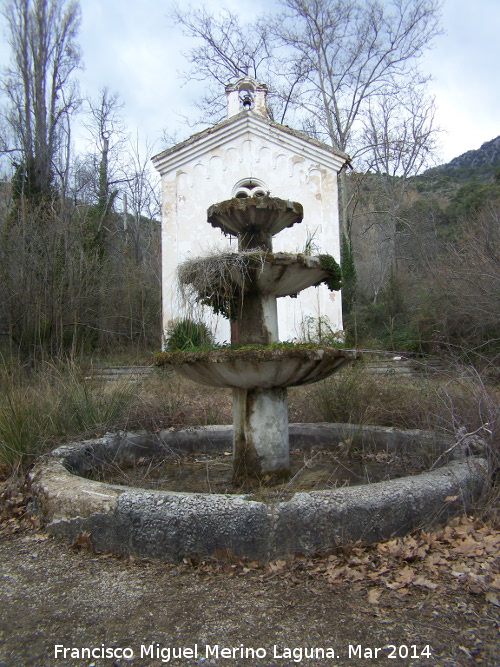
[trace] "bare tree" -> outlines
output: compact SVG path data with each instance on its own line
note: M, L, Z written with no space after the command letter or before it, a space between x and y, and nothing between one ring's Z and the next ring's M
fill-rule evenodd
M275 32L286 48L286 58L282 63L301 70L301 84L290 105L302 113L309 126L314 127L317 135L339 150L348 153L354 159L364 152L366 145L363 133L363 122L371 107L384 104L397 91L423 84L426 80L417 70L418 60L439 30L439 0L388 0L383 3L373 0L281 0L285 10L275 23ZM341 178L340 197L343 233L349 238L349 230L346 181L343 171Z
M137 265L155 253L153 246L157 238L161 213L161 196L160 177L152 168L151 163L154 147L146 141L142 149L138 133L134 142L129 142L127 163L125 167L127 177L124 189L124 209L123 213L124 231L132 249L132 257Z
M123 181L121 173L120 153L125 147L127 135L122 115L123 104L120 100L118 93L112 93L107 86L100 89L97 99L87 99L88 111L87 119L84 123L92 138L92 151L89 157L93 173L98 176L94 183L95 195L95 204L99 218L99 227L103 224L105 219L112 207L119 190L115 186Z
M53 176L53 162L62 138L62 125L78 104L77 86L72 77L72 73L80 64L80 55L76 40L80 19L79 6L77 0L10 0L4 9L4 15L7 21L8 38L12 51L12 62L4 77L3 86L9 101L6 118L12 134L13 148L20 153L20 180L22 192L27 194L26 181L31 192L43 195L50 193Z
M234 15L226 14L217 18L202 10L176 10L175 17L189 35L202 42L186 54L192 66L189 77L218 83L220 90L230 77L244 73L244 65L250 65L250 74L267 82L279 113L273 115L282 122L301 125L305 131L355 159L364 151L363 121L371 106L409 86L415 88L426 80L417 70L418 60L439 30L439 0L387 0L383 3L373 0L279 0L283 11L277 16L260 18L251 26L241 26ZM340 193L343 234L349 236L347 191L345 177L342 173ZM213 88L205 102L214 102Z
M363 141L364 148L361 158L364 162L366 171L371 173L372 187L377 188L379 195L377 205L372 213L364 223L365 231L358 229L358 233L365 233L372 225L377 228L372 249L374 256L386 255L382 263L385 268L377 282L380 290L384 285L390 274L397 271L398 255L401 245L398 241L398 237L407 236L411 231L408 227L406 218L400 214L407 202L407 193L411 177L417 175L428 162L429 156L434 151L438 131L434 125L434 101L426 96L425 91L421 87L413 88L402 88L397 87L392 95L372 100L364 116Z
M461 233L455 243L448 243L446 250L440 255L435 263L434 270L429 279L434 298L434 302L429 310L432 314L434 327L444 338L453 342L481 345L489 345L498 352L498 341L500 302L500 236L498 232L500 225L500 202L496 200L486 205L482 211L463 221Z
M225 86L232 78L247 75L268 80L276 78L268 68L273 61L271 40L267 28L259 22L242 25L237 15L227 10L222 10L216 17L204 7L196 9L182 9L176 4L171 14L175 23L181 26L185 36L196 39L197 44L184 54L192 67L182 76L185 81L200 81L208 83L199 102L199 106L203 115L202 122L218 122L225 112L225 101L221 94Z
M370 105L364 117L363 138L363 157L367 168L383 176L383 184L388 202L395 216L401 206L411 177L415 176L428 164L429 156L435 149L438 131L434 123L435 108L433 99L426 97L424 89L412 88L397 88L393 94L376 100Z

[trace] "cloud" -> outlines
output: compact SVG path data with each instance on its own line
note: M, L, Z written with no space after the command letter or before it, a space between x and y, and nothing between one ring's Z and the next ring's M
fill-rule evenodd
M497 84L500 58L500 43L497 35L500 22L500 5L497 0L447 0L443 9L443 21L446 34L436 40L436 45L424 60L424 68L434 77L429 89L435 94L438 107L437 121L446 131L443 141L443 161L447 161L458 155L500 135L500 90Z

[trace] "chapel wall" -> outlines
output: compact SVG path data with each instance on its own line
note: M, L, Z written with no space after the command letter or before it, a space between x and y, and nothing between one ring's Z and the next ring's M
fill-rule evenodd
M175 279L175 268L184 260L202 255L214 248L238 248L236 239L225 238L220 231L207 224L206 213L209 206L232 197L234 185L244 180L254 178L264 183L272 196L299 201L304 207L304 222L283 231L272 240L274 251L303 252L312 236L312 255L327 251L340 262L337 185L336 173L276 143L276 135L271 142L264 137L249 135L238 138L226 145L214 148L185 162L181 168L165 173L162 179L163 210L162 245L163 324L165 329L170 321L186 313L179 299ZM300 339L304 334L304 321L309 323L309 318L327 317L334 330L342 330L341 303L340 293L330 293L325 286L305 290L295 299L287 297L278 300L280 340ZM218 342L230 341L229 324L224 318L214 316L206 307L202 315L216 335Z

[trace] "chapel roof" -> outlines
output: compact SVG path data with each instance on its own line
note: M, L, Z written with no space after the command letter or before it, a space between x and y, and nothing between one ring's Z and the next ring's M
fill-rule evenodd
M284 141L300 149L300 145L304 149L315 154L319 157L323 155L329 164L338 171L345 165L351 163L348 155L330 146L286 125L282 125L250 110L244 110L239 113L223 120L215 125L196 133L185 140L163 151L152 158L156 168L162 173L170 169L166 167L176 168L176 155L180 159L190 156L197 152L197 148L204 151L211 144L233 137L239 132L253 132L259 134L265 133L270 140Z

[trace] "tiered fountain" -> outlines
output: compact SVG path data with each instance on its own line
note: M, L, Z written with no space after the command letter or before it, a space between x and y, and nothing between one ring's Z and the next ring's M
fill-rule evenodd
M226 432L208 430L204 444L199 429L164 434L109 434L96 440L66 444L40 460L30 476L38 513L49 531L74 543L83 534L97 550L172 561L195 556L209 556L229 549L238 556L263 561L298 552L310 553L355 540L371 542L431 525L434 520L461 511L480 495L487 479L487 462L470 458L425 474L362 486L292 494L292 498L266 502L238 494L186 493L120 486L86 478L94 467L99 475L104 462L111 461L114 468L151 457L165 457L165 447L184 451L205 446ZM289 473L289 441L286 388L323 379L357 356L355 352L324 347L311 349L277 344L278 338L276 299L324 281L338 290L338 267L332 257L272 253L271 236L302 220L302 206L274 198L232 199L209 208L208 222L239 238L239 252L189 261L181 269L180 280L196 290L199 302L208 304L234 321L233 347L197 352L174 352L158 354L157 363L167 363L191 379L214 387L233 387L234 454L233 481L242 487L246 475L269 480ZM436 447L435 437L417 431L394 433L392 429L332 424L316 424L305 436L321 446L334 446L346 432L368 441L377 436L394 452L395 436L402 447L414 447L414 441L425 437Z
M233 478L235 482L246 477L286 477L289 473L289 453L287 387L312 383L326 378L356 357L356 351L326 347L280 347L278 330L277 297L296 295L299 291L325 282L331 289L340 289L340 270L334 259L328 255L317 256L272 252L272 237L284 229L302 221L303 213L301 204L270 197L231 198L208 209L208 221L227 235L238 236L238 252L188 261L180 270L180 282L191 286L197 295L197 300L232 319L232 348L197 352L178 351L157 355L158 365L167 364L189 379L212 387L229 387L233 389Z

